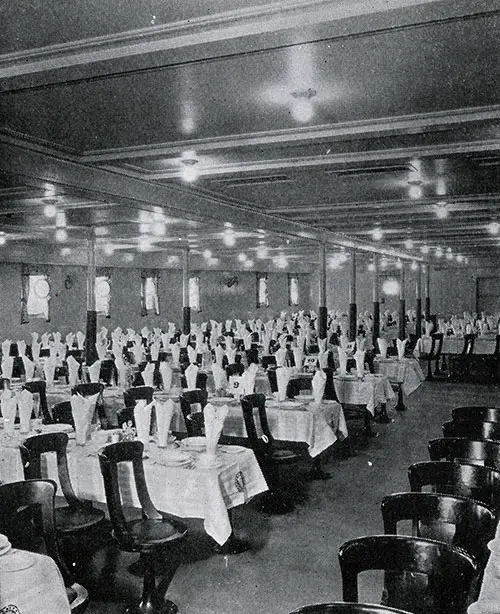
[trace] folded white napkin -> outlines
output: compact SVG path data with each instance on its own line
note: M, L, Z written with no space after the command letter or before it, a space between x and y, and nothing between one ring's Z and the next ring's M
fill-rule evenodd
M90 430L90 426L95 407L96 394L91 397L84 397L78 394L76 395L72 395L70 400L71 404L73 420L75 426L76 440L78 444L83 445L89 437Z
M90 382L94 382L95 383L99 382L100 371L101 365L101 360L98 360L88 367Z
M291 377L292 371L290 367L278 367L276 370L277 383L278 389L277 398L278 396L278 401L283 401L286 399L286 395L287 387Z
M158 361L160 349L160 343L159 341L155 341L150 347L151 360L154 362Z
M37 332L32 332L31 334L32 342L38 342L39 337L39 333Z
M355 352L354 357L356 363L356 367L357 375L360 378L364 376L364 365L365 351L359 350Z
M233 364L235 363L236 349L234 348L229 348L231 349L226 349L225 353L227 357L228 361L228 364Z
M347 354L345 350L341 347L338 347L339 369L340 374L342 375L346 375L347 371Z
M38 363L40 359L40 357L41 343L37 342L38 341L33 341L31 346L32 352L33 362Z
M12 343L10 339L8 339L1 343L2 351L2 355L3 359L9 357L11 344Z
M401 360L404 358L405 350L406 345L408 340L406 339L402 341L400 339L396 339L397 349L398 355L398 359Z
M159 365L159 370L162 382L162 387L165 392L170 392L172 384L172 378L173 372L171 367L165 361L161 361Z
M52 387L54 383L54 379L56 364L56 357L51 356L46 358L44 362L43 368L45 380L48 388Z
M178 367L179 365L180 353L180 343L176 342L170 345L172 357L172 363L174 367Z
M220 345L216 345L214 350L215 356L215 361L218 365L222 366L223 362L223 358L225 354L224 350Z
M285 363L286 355L286 349L284 348L279 348L275 353L276 363L278 367L284 367Z
M61 343L62 336L60 332L58 331L57 331L53 333L53 339L55 344L58 345Z
M205 407L203 412L204 416L204 420L206 441L206 451L208 456L215 457L216 453L216 448L223 429L224 421L228 413L228 405L216 406L209 403Z
M143 350L142 341L138 343L137 341L134 341L131 350L134 357L134 360L135 364L139 364L142 362L143 354Z
M348 336L344 334L341 334L339 338L340 347L345 351L347 351L347 349L349 342Z
M156 400L155 403L157 427L157 440L158 446L163 447L167 445L170 426L174 410L174 404L171 399L167 399L165 402Z
M41 337L41 341L42 347L43 349L47 349L49 346L49 340L51 336L51 334L49 333L43 333Z
M330 351L320 351L318 357L319 366L322 370L323 369L328 367L328 358Z
M31 421L31 417L33 409L33 394L29 391L24 388L21 392L16 395L17 403L19 412L20 424L21 433L28 433L30 430Z
M472 325L471 323L467 323L465 327L465 334L471 334L473 331Z
M67 360L66 360L68 368L68 377L70 386L75 386L78 382L78 376L80 365L78 361L72 356L68 356Z
M128 379L129 371L127 366L120 355L115 358L115 364L117 369L118 375L118 385L121 389L125 390L129 387L129 383Z
M78 349L82 350L84 349L85 335L83 332L79 331L76 333L77 345Z
M35 363L28 358L27 356L23 355L22 358L25 374L25 380L29 380L33 379L34 375L35 367Z
M381 358L384 359L387 357L388 343L386 339L382 338L378 338L377 341L378 346Z
M12 375L13 365L14 361L13 357L11 357L7 355L7 357L3 360L2 361L1 365L2 373L2 377L9 379L11 379Z
M154 387L154 376L155 364L151 362L147 363L144 369L141 373L141 375L143 379L145 385L150 387Z
M169 334L167 333L162 333L161 336L161 343L164 349L167 350L170 346L170 340L171 338Z
M426 320L425 325L425 332L426 336L430 336L434 328L434 326L433 322L427 322Z
M221 363L213 363L211 368L212 370L214 382L215 391L225 390L227 386L227 378L225 369L222 368Z
M68 333L65 338L66 345L68 349L72 349L74 340L75 338L75 334L73 333Z
M11 435L14 433L14 428L17 409L17 400L15 397L11 397L3 394L0 398L0 407L1 411L4 421L4 431L6 434Z
M296 368L301 369L303 364L304 353L303 350L298 347L294 347L293 350L294 359L295 365Z
M185 334L181 334L179 339L179 343L181 348L185 348L188 344L189 340L189 335Z
M187 351L189 362L194 364L195 363L197 362L197 353L195 349L191 346L187 346Z
M317 342L320 353L326 351L327 338L321 339L319 339L318 337Z
M143 442L144 446L147 446L149 442L149 436L151 420L151 413L154 402L147 404L147 400L141 399L136 402L134 409L134 417L137 434L138 439Z
M199 370L196 365L191 364L186 368L185 373L186 381L188 390L192 390L196 388L196 383L197 375Z
M25 355L26 349L26 342L23 340L21 340L17 342L18 351L18 355L21 357Z
M231 331L232 323L232 319L226 319L225 324L225 328L226 332L227 332Z
M317 370L314 375L312 381L312 390L315 403L321 403L323 397L326 384L326 374L321 370Z
M230 336L226 336L225 335L224 340L226 351L231 349L233 346L233 338Z
M256 374L259 366L255 363L251 363L243 374L241 378L241 395L248 395L254 393L255 383Z
M268 355L269 353L269 347L271 339L271 334L266 331L262 333L262 335L263 355ZM250 349L251 345L251 343L250 343L248 348L246 347L246 343L244 338L245 348L246 349Z
M149 339L149 336L150 332L148 327L146 326L141 329L141 334L142 338Z

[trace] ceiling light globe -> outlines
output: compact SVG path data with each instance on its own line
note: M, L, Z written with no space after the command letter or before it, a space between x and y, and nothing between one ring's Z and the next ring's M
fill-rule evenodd
M382 240L384 235L382 229L379 227L375 227L371 232L372 238L377 241Z
M491 222L488 226L488 232L491 234L495 235L500 233L500 224L497 222Z
M203 257L208 260L210 260L212 257L212 251L207 249L203 251Z
M238 256L238 261L242 263L245 263L243 262L247 261L247 257L245 253L239 253Z
M53 204L46 204L44 208L44 215L49 218L52 218L56 216L57 212L57 207Z
M57 228L55 232L55 240L58 242L64 242L66 241L68 237L67 232L64 228Z
M409 250L413 249L414 245L414 241L411 239L406 239L404 243L405 248Z
M420 248L421 253L424 254L428 254L430 250L429 246L424 244Z

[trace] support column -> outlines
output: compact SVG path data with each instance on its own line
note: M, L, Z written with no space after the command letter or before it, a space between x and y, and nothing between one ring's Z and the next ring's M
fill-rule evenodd
M422 301L421 294L422 272L422 265L418 264L416 283L415 291L416 301L416 338L420 339L422 332Z
M425 266L425 292L424 296L425 300L425 318L428 322L430 319L431 312L430 305L430 263Z
M93 364L98 358L96 348L97 326L96 298L95 291L96 270L95 251L95 236L93 227L91 227L87 239L87 308L86 329L85 352L85 361L87 365Z
M400 291L399 312L398 337L403 341L406 337L406 313L405 290L405 266L403 261L402 263L402 267L400 271Z
M318 308L318 336L321 340L327 337L327 316L326 293L326 245L322 242L319 246L319 285Z
M378 343L377 341L380 336L380 295L379 272L379 254L374 254L374 271L372 292L373 298L373 334L372 341L376 353L378 353Z
M352 248L351 257L351 269L349 291L349 337L351 341L355 341L357 334L357 315L356 292L356 250Z
M183 255L183 267L182 271L183 275L183 333L189 335L191 331L191 313L189 299L189 289L190 267L190 257L189 248L186 248Z

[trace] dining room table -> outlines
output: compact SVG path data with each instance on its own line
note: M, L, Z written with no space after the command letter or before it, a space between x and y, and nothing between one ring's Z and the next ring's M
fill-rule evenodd
M408 396L415 392L425 379L425 376L418 360L414 358L404 358L393 357L383 358L376 356L374 360L374 371L386 376L390 384L397 387L398 397L395 409L399 411L406 410L403 394Z
M218 445L215 461L206 465L205 443L197 441L190 444L191 438L171 442L165 447L159 447L153 437L145 446L144 468L146 479L153 502L158 509L183 518L201 518L206 532L221 546L234 537L229 510L246 503L254 497L268 489L266 482L254 453L250 448L234 445ZM100 448L122 436L119 429L93 431L92 438L83 445L77 445L71 426L63 424L49 425L37 425L29 435L57 430L68 432L69 436L67 455L70 478L77 497L106 504L104 485L100 470L98 454ZM16 429L14 436L7 436L0 428L0 481L9 482L24 479L24 475L19 448L25 436ZM123 504L132 508L141 508L134 483L132 465L125 463L120 466L119 477ZM58 484L56 457L54 453L44 454L43 476L52 479Z

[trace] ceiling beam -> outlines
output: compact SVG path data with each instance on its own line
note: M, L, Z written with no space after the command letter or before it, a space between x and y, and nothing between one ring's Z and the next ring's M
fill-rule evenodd
M48 183L78 190L78 194L86 194L88 198L118 203L137 208L151 207L152 212L157 205L170 215L212 223L219 223L230 222L237 226L244 226L253 229L260 228L272 232L277 232L318 242L341 245L375 253L386 253L404 258L410 257L406 252L392 248L384 249L372 243L353 238L347 235L332 232L292 221L284 217L273 216L263 212L257 212L247 206L234 204L214 196L200 193L181 186L156 184L83 164L46 155L30 149L28 145L10 142L5 138L0 144L0 159L3 169L8 172L36 177Z

